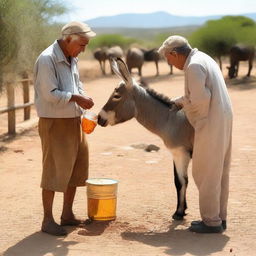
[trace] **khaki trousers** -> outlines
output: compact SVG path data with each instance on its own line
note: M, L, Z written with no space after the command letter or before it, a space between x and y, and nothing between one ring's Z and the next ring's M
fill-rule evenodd
M41 140L43 158L42 156L43 167L41 183L41 188L52 191L65 192L69 186L70 187L85 186L85 182L88 177L88 146L84 134L81 129L81 124L80 117L75 118L39 118L39 133Z

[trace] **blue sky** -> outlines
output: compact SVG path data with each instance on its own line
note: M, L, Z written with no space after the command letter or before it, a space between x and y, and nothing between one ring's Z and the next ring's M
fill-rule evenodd
M256 12L256 0L185 0L158 0L154 1L146 0L64 0L59 1L65 3L69 10L69 13L57 19L59 21L66 22L73 20L85 21L89 19L101 16L107 16L125 13L148 13L158 11L165 11L175 15L184 16L200 16L220 14L233 14L252 13Z

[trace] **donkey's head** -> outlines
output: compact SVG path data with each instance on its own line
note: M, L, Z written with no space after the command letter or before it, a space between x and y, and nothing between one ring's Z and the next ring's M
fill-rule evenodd
M134 83L126 65L119 57L115 59L111 59L111 65L114 72L123 80L111 95L107 102L103 107L98 116L98 124L102 126L107 126L108 124L113 125L126 121L134 117L136 112L135 106L135 102L133 98L132 90L134 85L132 84Z

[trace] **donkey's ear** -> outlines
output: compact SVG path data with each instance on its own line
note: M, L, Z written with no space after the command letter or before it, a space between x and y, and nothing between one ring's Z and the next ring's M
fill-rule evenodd
M120 72L118 67L117 60L116 58L110 58L111 66L111 67L115 74L121 78L123 80L122 74Z
M132 78L128 69L126 65L122 59L120 58L111 58L111 66L116 75L117 75L124 81L126 85L132 85Z

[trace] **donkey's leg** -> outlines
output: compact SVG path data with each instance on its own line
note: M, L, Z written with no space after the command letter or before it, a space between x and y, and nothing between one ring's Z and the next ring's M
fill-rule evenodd
M247 75L249 78L252 68L253 64L251 63L253 63L253 59L249 59L248 65L249 65L248 73Z
M175 212L172 217L174 219L178 220L182 220L185 215L185 211L187 207L186 198L186 192L188 181L187 171L190 159L191 159L190 155L191 154L183 149L179 149L181 150L176 150L173 152L174 172L174 178L177 194L177 208Z
M113 75L115 74L112 68L111 61L111 59L109 59L109 63L112 76Z
M237 62L236 66L235 77L239 76L238 75L239 67L239 62Z
M170 65L170 74L173 74L173 65Z
M99 61L101 70L103 75L104 75L103 62L101 60Z
M156 76L160 75L159 74L159 72L158 61L155 61L156 69Z
M106 68L105 62L107 61L103 60L103 66L102 64L103 68L103 72L104 76L106 74L106 70L105 66Z

